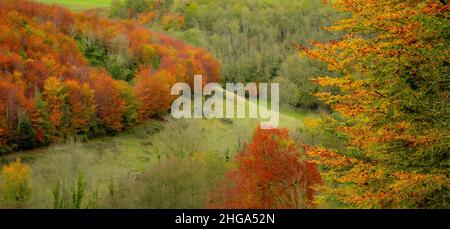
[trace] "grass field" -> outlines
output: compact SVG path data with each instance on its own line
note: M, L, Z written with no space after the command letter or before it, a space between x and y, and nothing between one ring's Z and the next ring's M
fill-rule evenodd
M75 11L79 11L91 8L106 8L110 7L111 0L36 0L43 3L52 4L57 4L62 5L70 9Z

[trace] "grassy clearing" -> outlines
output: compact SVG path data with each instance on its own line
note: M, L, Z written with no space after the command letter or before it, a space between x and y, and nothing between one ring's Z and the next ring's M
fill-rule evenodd
M112 0L37 0L37 1L48 4L56 4L64 6L72 10L76 11L80 11L92 8L106 8L110 7L111 1Z

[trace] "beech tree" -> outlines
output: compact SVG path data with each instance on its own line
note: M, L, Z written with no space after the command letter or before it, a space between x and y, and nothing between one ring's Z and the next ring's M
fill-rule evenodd
M343 38L329 43L315 43L315 49L301 48L311 58L325 62L330 70L339 73L340 77L321 76L315 80L319 85L337 87L340 91L336 93L324 92L316 95L329 105L341 116L327 117L324 121L328 126L347 138L347 146L343 149L325 149L321 147L308 147L308 154L328 169L327 173L334 184L324 187L322 200L337 199L342 203L361 208L448 208L450 203L449 186L449 118L450 109L448 105L449 94L450 50L449 34L450 28L450 3L443 1L424 0L416 1L392 1L338 0L333 2L336 8L351 13L353 17L338 22L328 29L348 32Z

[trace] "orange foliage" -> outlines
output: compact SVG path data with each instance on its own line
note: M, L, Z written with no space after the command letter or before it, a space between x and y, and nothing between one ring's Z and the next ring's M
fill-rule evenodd
M71 126L74 130L76 134L84 134L88 132L93 118L95 114L96 108L94 104L94 92L87 83L80 84L78 81L73 80L69 80L64 82L67 88L68 94L68 101L70 105L71 109Z
M275 129L265 130L257 127L252 143L245 146L243 151L238 154L235 159L238 167L228 173L226 178L217 191L211 195L210 203L209 207L218 208L287 208L310 207L313 205L314 186L323 183L318 170L314 162L304 160L290 137L287 129Z
M23 89L16 85L12 83L5 81L0 81L0 146L5 145L11 140L11 136L15 129L18 124L18 116L21 109L24 109L26 101L26 99L23 93Z
M108 75L104 72L98 71L100 72L92 72L89 76L89 80L90 86L95 90L94 96L95 100L95 104L97 108L97 115L103 125L108 129L114 131L120 131L124 126L122 120L124 114L126 110L126 103L124 99L120 97L120 92L113 79Z
M50 115L49 120L53 128L54 134L58 133L58 128L62 126L63 107L65 103L66 95L65 88L62 82L58 79L54 77L51 77L44 82L43 95L44 100L47 102L48 107L48 111Z
M337 22L327 29L334 31L342 31L347 34L340 39L326 43L314 42L314 49L300 47L301 51L311 58L322 61L328 65L328 69L337 73L340 77L321 76L314 80L318 85L339 89L334 93L316 93L318 97L332 107L339 114L327 119L327 126L348 139L346 147L335 151L318 147L307 147L308 154L325 168L332 184L321 192L326 197L354 207L367 208L448 208L450 202L449 189L449 155L448 151L449 109L445 105L449 97L447 80L449 71L449 37L450 3L446 1L428 0L406 1L382 0L337 0L332 2L337 9L351 13L349 18Z
M169 109L172 98L169 90L171 85L177 81L184 82L191 80L194 74L205 74L206 81L220 81L220 70L218 61L204 50L195 48L161 33L152 32L135 20L112 20L104 16L97 10L89 10L82 13L75 13L58 6L51 6L27 0L0 1L0 31L0 88L0 150L21 144L14 134L17 130L20 116L24 122L23 130L30 133L21 133L24 138L36 138L38 145L48 144L47 140L58 141L72 135L81 134L85 135L94 130L119 131L132 126L138 122L164 113ZM79 39L93 41L106 49L106 53L121 53L128 63L130 75L139 68L139 77L132 81L137 83L133 86L128 82L116 81L104 70L91 67L76 43ZM182 25L182 19L175 16L166 18L168 25ZM144 71L152 72L144 78ZM28 129L31 123L32 130Z
M140 115L141 121L155 116L160 115L170 109L171 103L173 98L171 95L171 87L175 82L175 77L170 73L164 70L153 73L150 68L140 70L137 76L137 80L135 89L137 93L137 96L141 103Z

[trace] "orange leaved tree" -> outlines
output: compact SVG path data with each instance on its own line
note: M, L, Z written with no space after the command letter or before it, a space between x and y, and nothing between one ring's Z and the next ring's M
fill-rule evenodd
M87 134L91 125L92 125L92 121L95 116L95 111L96 111L94 103L94 92L86 82L82 84L77 81L73 80L69 80L65 82L68 93L68 101L70 105L71 115L71 120L70 122L71 126L71 130L76 134Z
M312 162L304 160L300 152L298 151L294 142L289 136L289 131L286 129L262 129L258 127L255 132L253 140L250 144L246 145L242 151L235 158L237 168L231 170L215 192L210 197L208 207L215 208L249 208L256 209L279 208L298 208L313 207L314 186L323 183L316 165Z
M143 120L156 116L160 115L169 110L174 97L171 94L171 88L175 81L175 77L171 74L164 70L157 71L156 74L152 72L151 68L145 68L141 69L137 75L137 80L135 88L136 93L141 105L139 115L140 113L140 119Z
M94 90L94 97L95 105L97 108L97 116L99 120L101 125L108 131L121 131L124 127L123 121L124 115L126 111L126 103L125 99L121 97L119 88L113 79L109 75L104 72L100 71L92 71L89 77L89 81L90 85Z

